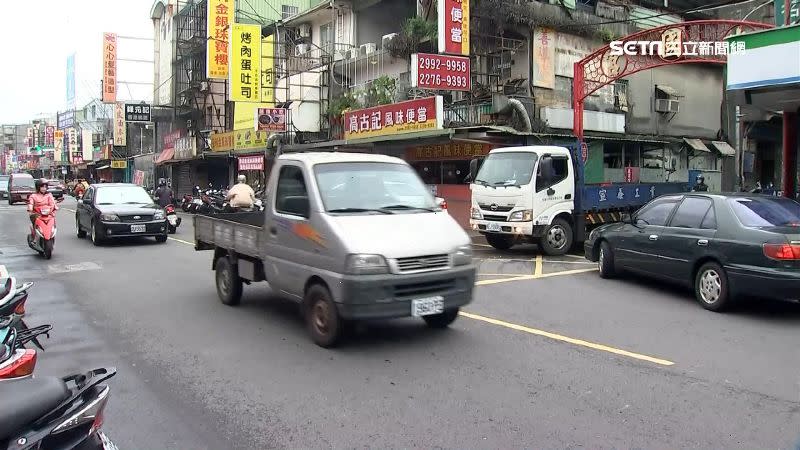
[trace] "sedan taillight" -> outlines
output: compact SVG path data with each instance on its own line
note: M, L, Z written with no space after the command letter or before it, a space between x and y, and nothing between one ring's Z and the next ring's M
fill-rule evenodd
M764 255L771 259L778 260L800 260L800 245L790 244L764 244L763 249Z

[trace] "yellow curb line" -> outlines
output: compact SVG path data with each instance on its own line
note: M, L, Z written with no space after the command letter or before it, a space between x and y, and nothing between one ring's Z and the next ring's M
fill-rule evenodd
M462 311L459 315L472 319L515 330L544 337L555 340L610 353L635 359L649 362L665 366L671 366L675 364L674 362L667 360L612 347L605 345L591 342L541 330L496 319L475 314Z

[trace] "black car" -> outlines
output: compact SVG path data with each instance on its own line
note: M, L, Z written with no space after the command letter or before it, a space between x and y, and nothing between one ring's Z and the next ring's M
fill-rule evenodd
M720 312L741 296L794 300L800 299L800 204L787 198L746 194L693 194L662 196L650 202L624 222L604 225L592 231L585 243L585 257L598 263L601 278L609 278L623 271L693 286L697 300L704 308Z
M53 179L48 180L48 192L52 194L55 199L63 198L66 190L66 187L61 180Z
M76 213L76 221L77 237L82 238L89 234L90 238L95 245L99 245L109 239L137 236L146 236L155 237L158 242L166 242L168 230L165 211L155 203L143 188L135 184L119 183L92 184L84 195L83 199L78 201Z

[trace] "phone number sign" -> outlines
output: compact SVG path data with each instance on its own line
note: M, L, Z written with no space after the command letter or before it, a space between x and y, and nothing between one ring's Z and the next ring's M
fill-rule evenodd
M411 79L412 87L427 89L459 91L467 91L471 90L470 61L469 57L419 53L411 54Z

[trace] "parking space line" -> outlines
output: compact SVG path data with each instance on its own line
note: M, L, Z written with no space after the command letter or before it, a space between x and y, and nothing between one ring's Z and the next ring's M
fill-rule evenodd
M170 237L167 238L170 240L171 240L182 243L183 244L194 246L195 244L192 242L186 241L181 239Z
M595 267L588 269L580 269L568 270L556 272L548 273L537 276L536 278L545 278L559 276L563 276L584 273L593 272L599 270Z
M551 339L601 351L652 363L665 366L671 366L675 364L674 362L667 360L625 350L609 346L580 339L573 338L558 334L525 326L467 312L461 311L459 315L472 319L518 331L544 337Z
M537 255L535 259L534 273L532 274L537 277L541 276L543 268L543 259L541 255Z
M488 280L482 280L475 283L476 286L480 286L507 282L516 281L531 280L536 277L533 275L521 275L519 276L512 276L508 278Z

